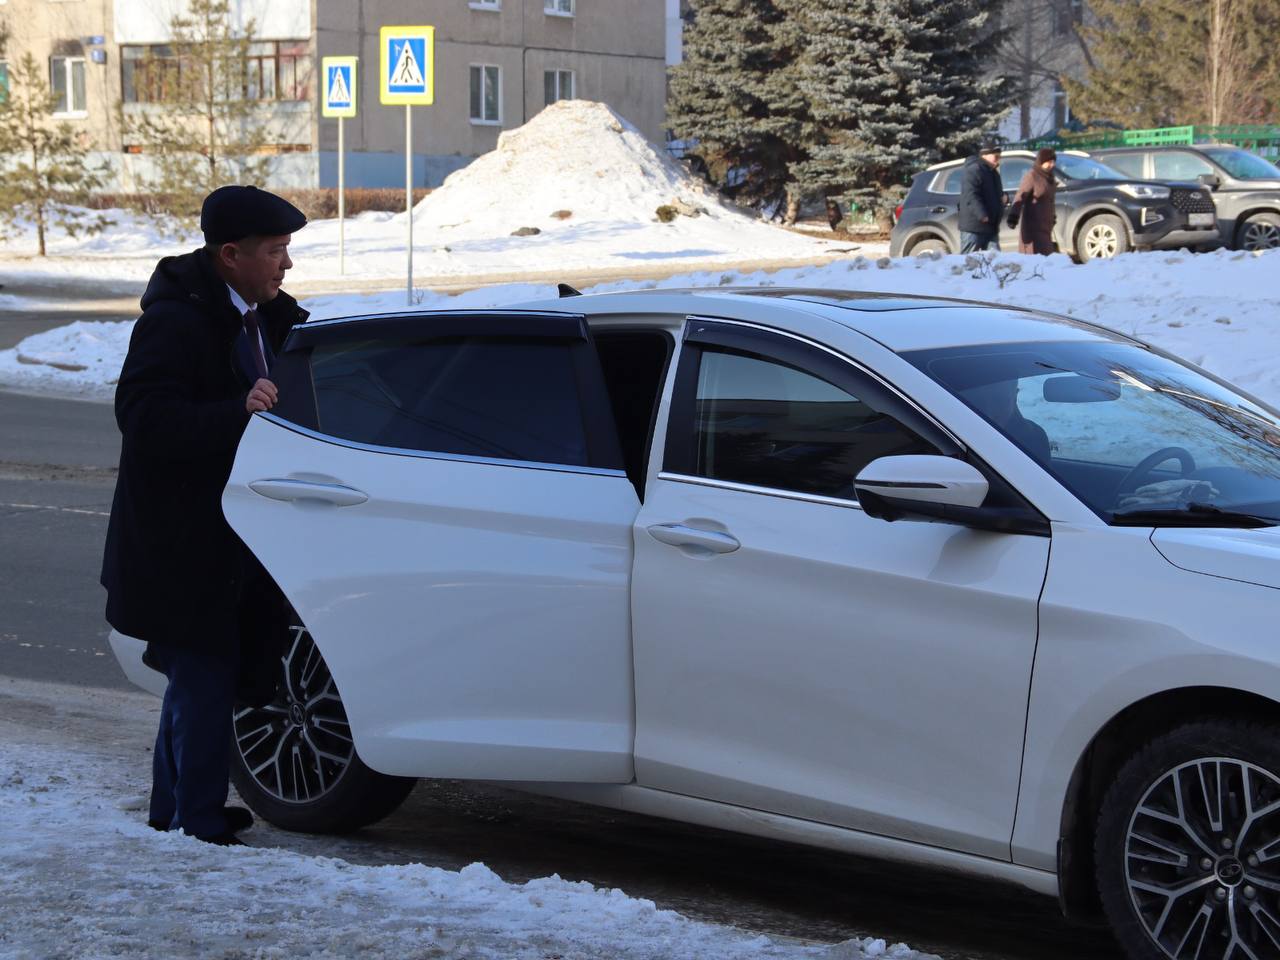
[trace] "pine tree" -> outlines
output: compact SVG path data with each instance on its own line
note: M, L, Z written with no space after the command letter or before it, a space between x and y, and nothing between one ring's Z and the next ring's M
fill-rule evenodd
M812 149L810 158L795 165L792 171L805 190L853 200L872 211L884 229L891 224L890 212L914 173L931 162L964 153L995 128L1012 95L1003 78L984 79L984 52L990 48L993 31L989 19L995 5L977 0L785 0L808 41L798 65L799 84L822 131L822 143Z
M1083 81L1066 80L1073 113L1085 120L1138 128L1191 124L1273 123L1280 111L1280 54L1273 40L1280 27L1280 3L1275 0L1105 0L1091 0L1094 22L1083 30L1094 64Z
M189 14L171 19L171 55L142 60L135 69L135 83L155 107L124 112L126 143L139 146L155 172L141 178L144 190L163 197L159 225L174 233L196 221L203 198L216 187L235 182L261 182L269 172L269 158L262 153L270 141L269 114L261 105L247 69L256 29L252 20L239 30L233 21L230 0L189 0Z
M0 222L10 229L20 219L30 220L36 229L38 255L47 256L46 241L49 229L56 226L70 236L98 233L113 222L86 207L91 193L104 187L107 165L91 165L85 156L90 144L69 124L53 120L57 100L50 90L41 66L28 52L10 68L6 93L0 101L0 160L6 171L0 186Z
M683 37L684 61L672 70L667 120L675 136L696 142L690 152L704 162L713 181L722 186L743 178L738 194L748 199L776 202L786 197L791 219L799 202L789 169L807 157L805 146L810 129L807 106L792 69L802 38L786 20L776 0L697 0L692 5L693 18Z

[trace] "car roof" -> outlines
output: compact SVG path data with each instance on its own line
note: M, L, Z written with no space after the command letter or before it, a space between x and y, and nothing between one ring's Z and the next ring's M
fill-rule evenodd
M1070 318L1006 305L940 297L828 289L761 287L715 287L709 288L660 289L584 295L567 299L545 300L515 304L511 308L581 312L590 318L629 314L719 317L732 319L734 304L756 304L765 299L785 313L823 317L856 331L897 352L983 344L1076 340L1129 340L1118 333Z
M925 172L941 170L963 165L969 158L965 157L939 163L927 167ZM1038 154L1036 150L1019 149L1005 150L1001 153L1001 157L1024 157L1032 159ZM1055 151L1059 154L1087 157L1089 155L1086 151L1075 149L1066 149Z

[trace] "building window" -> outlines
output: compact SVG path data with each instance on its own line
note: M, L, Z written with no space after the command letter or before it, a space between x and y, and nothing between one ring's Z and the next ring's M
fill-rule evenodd
M311 95L312 63L308 40L256 42L250 45L242 76L237 81L232 73L218 79L229 88L219 91L219 99L242 99L264 101L308 101ZM197 65L175 53L170 45L121 46L123 100L127 103L163 102L179 96L180 86L189 79Z
M68 115L84 115L86 111L85 78L85 61L83 57L54 57L50 59L51 71L51 90L56 100L55 114Z
M574 4L575 0L544 0L544 7L545 13L549 15L566 16L574 16Z
M1055 35L1062 36L1071 34L1083 19L1083 0L1056 0L1053 7L1054 27Z
M488 10L497 11L501 9L501 0L470 0L469 4L470 8L480 10Z
M545 105L549 106L558 100L574 99L574 73L569 70L549 70L544 72L544 85Z
M9 70L7 61L0 60L0 103L6 102L8 98L9 82Z
M501 124L501 68L494 65L470 65L470 119L473 124Z

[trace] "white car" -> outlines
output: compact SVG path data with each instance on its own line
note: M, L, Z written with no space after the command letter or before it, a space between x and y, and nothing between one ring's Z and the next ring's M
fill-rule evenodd
M262 817L293 830L346 830L387 815L419 776L476 779L722 828L1011 881L1060 899L1069 916L1106 915L1133 958L1280 957L1280 530L1280 414L1219 380L1128 337L1062 317L961 301L816 291L723 289L607 294L483 311L416 313L313 322L295 330L275 370L282 404L248 424L224 498L224 514L282 588L300 618L277 703L236 713L236 788ZM136 640L112 638L129 676L156 689Z

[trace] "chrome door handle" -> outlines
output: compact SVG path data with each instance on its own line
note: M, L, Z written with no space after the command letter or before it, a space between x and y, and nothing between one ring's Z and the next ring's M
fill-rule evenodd
M664 523L648 526L647 530L652 537L660 542L679 547L694 547L720 554L730 553L740 548L740 542L730 534L696 528L681 523Z
M281 501L317 501L339 506L348 506L361 504L369 500L368 495L356 489L342 484L279 478L272 478L248 482L249 489L260 496Z

